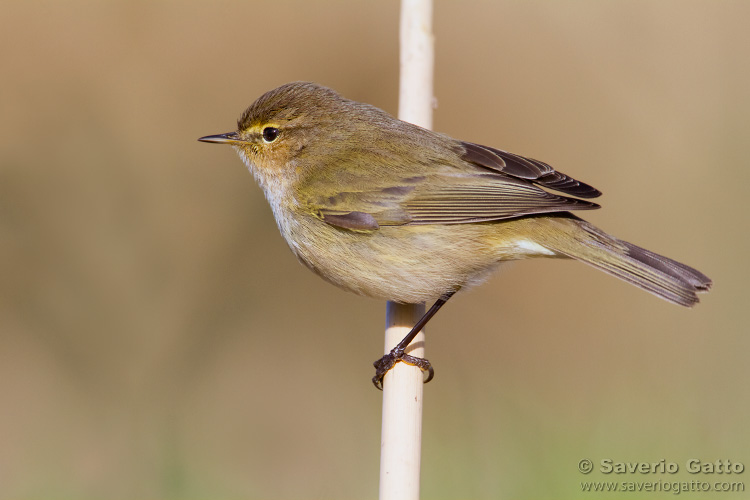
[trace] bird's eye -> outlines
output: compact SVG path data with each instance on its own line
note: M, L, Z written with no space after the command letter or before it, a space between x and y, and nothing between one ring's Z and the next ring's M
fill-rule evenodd
M263 129L262 134L263 138L266 143L270 143L272 142L277 138L279 131L277 128L271 127L267 127Z

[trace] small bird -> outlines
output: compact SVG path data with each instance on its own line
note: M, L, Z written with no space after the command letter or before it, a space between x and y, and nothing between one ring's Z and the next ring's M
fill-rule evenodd
M436 301L400 344L376 363L375 385L381 389L383 376L399 360L419 366L430 380L434 371L427 360L406 355L404 349L444 303L459 290L483 282L501 262L538 257L576 259L633 284L675 304L690 307L699 301L695 293L708 291L712 281L698 270L613 237L570 212L600 208L588 200L602 195L599 190L553 169L546 163L495 148L466 142L396 119L377 107L347 99L330 89L311 82L292 82L270 91L256 100L239 118L236 132L202 137L200 141L231 145L244 161L265 193L282 235L299 261L328 282L358 294L404 303Z

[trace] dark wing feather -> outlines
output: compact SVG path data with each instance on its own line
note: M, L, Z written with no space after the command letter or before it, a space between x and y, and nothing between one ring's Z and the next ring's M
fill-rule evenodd
M354 231L365 232L373 231L379 229L379 225L376 219L371 214L357 211L340 214L334 213L327 211L321 211L321 215L324 221L331 225Z
M461 158L467 161L488 169L518 178L527 180L544 187L582 198L594 198L600 196L601 192L593 187L554 170L551 166L543 162L497 149L463 141L461 145L466 149Z
M450 183L445 185L435 184L416 189L412 197L403 201L403 205L412 224L443 224L480 222L498 220L534 214L578 210L597 209L599 205L586 201L551 194L528 182L496 174L455 176Z

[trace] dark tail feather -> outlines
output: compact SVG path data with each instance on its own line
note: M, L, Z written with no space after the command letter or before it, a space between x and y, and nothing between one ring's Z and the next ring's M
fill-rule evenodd
M689 308L700 301L696 294L710 290L712 282L707 276L690 267L632 244L614 238L581 219L555 219L555 222L564 225L564 231L575 238L553 238L543 245L558 253L579 260L624 280L669 301Z

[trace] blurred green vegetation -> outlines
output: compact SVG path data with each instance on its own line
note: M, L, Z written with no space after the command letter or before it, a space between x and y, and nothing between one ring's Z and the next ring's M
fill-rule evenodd
M396 113L398 6L397 2L71 2L7 2L3 7L0 184L0 498L130 499L135 498L376 498L379 460L380 394L370 386L371 363L382 351L383 303L339 292L298 265L282 241L260 191L232 151L196 142L199 136L230 131L242 110L266 90L291 80L313 80ZM427 349L438 375L426 389L422 496L426 498L581 498L579 481L603 479L597 471L585 477L577 471L578 460L670 461L730 459L750 465L748 334L747 132L750 113L749 4L745 2L583 0L575 2L436 2L436 130L541 159L605 192L602 209L586 218L618 236L696 267L715 279L715 288L694 311L681 309L574 262L530 261L509 266L481 288L456 296L429 326ZM673 493L650 494L647 498L673 498Z

